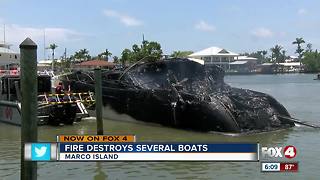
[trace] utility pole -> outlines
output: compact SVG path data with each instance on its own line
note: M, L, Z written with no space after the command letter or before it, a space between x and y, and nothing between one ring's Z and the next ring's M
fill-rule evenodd
M5 35L6 29L5 28L6 28L4 23L4 45L6 44L6 33Z
M44 50L43 48L44 52L43 50L44 61L46 58L46 44L45 40L46 42L45 35L46 37L45 28L43 32L44 34L43 41L44 45L43 43L44 48L43 46Z
M103 128L102 111L102 85L101 74L101 70L100 68L96 68L94 69L95 77L95 99L96 103L95 105L96 111L96 115L97 131L97 135L103 135Z
M67 48L65 48L64 55L64 59L66 62L67 57L66 59L67 55Z
M25 161L25 143L37 142L37 123L38 121L37 116L38 112L37 107L38 107L37 102L38 81L37 80L37 46L30 38L26 38L20 45L21 63L21 122L22 120L21 129L21 170L20 179L25 180L37 180L37 161Z
M52 49L52 60L51 67L52 65L51 69L52 67L52 71L54 74L54 49Z

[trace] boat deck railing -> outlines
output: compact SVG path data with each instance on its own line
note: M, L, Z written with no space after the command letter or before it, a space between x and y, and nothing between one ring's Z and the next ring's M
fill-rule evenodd
M45 93L41 95L38 96L38 100L40 104L40 105L49 104L60 104L75 103L79 103L79 102L91 105L94 103L95 103L94 97L94 93L89 91L90 92L74 93L55 94L49 94Z

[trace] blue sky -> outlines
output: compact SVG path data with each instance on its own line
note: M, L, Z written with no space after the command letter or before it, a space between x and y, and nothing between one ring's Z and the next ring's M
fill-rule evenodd
M132 44L141 42L143 33L146 40L160 42L165 53L169 54L176 50L188 50L197 51L212 46L218 46L238 53L269 49L276 44L282 45L290 55L294 54L295 46L290 43L297 37L303 37L307 43L312 43L314 48L320 48L320 38L319 34L320 26L320 1L314 0L270 0L266 1L250 0L226 0L222 1L206 0L160 0L156 1L148 0L60 0L50 1L44 0L40 1L32 0L25 1L11 0L0 0L0 41L3 41L3 24L6 24L6 41L12 44L12 49L18 50L18 46L27 36L32 38L38 45L38 56L41 60L44 55L44 31L46 35L46 46L51 43L58 43L57 56L61 55L66 47L69 55L80 49L87 48L91 55L96 55L108 48L115 55L119 56L124 48L131 48ZM46 58L51 53L47 49Z

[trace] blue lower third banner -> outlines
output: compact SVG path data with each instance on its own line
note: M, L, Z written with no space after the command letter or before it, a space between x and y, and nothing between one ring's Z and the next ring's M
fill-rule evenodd
M61 161L258 161L258 144L245 143L217 143L213 144L199 143L58 143L59 147L58 160Z

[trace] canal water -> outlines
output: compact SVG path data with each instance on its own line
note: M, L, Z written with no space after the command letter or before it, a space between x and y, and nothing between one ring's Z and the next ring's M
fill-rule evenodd
M236 136L228 136L219 134L207 133L201 133L184 130L173 129L151 124L127 122L118 122L105 119L104 124L105 133L115 134L136 134L138 141L155 141L184 142L258 142L263 146L278 146L295 145L298 151L295 160L299 162L299 172L295 173L261 173L260 163L254 162L140 162L72 162L64 163L58 162L38 163L38 179L52 180L57 179L71 180L90 179L96 180L115 179L227 179L319 179L320 154L320 130L304 127L296 127L292 129L252 135ZM263 92L270 94L282 103L294 117L311 123L320 124L320 81L313 80L315 74L286 74L282 75L258 75L226 76L225 81L229 84L235 87L246 88ZM20 159L20 128L15 126L0 123L0 179L19 179ZM39 141L56 141L56 135L63 134L95 134L96 121L90 120L86 120L71 126L56 127L48 126L39 127Z

